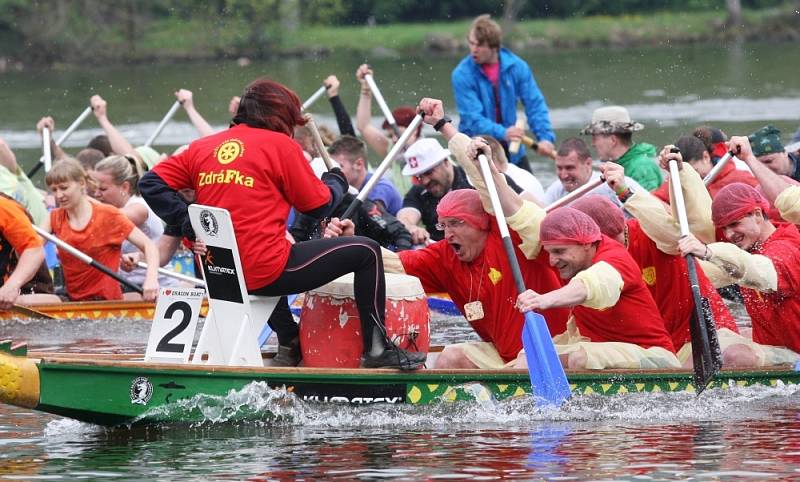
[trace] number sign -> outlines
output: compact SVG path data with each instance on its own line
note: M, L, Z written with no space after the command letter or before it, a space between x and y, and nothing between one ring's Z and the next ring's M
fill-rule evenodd
M205 296L205 289L184 289L162 288L157 302L155 314L149 337L145 358L146 362L188 363L203 297Z

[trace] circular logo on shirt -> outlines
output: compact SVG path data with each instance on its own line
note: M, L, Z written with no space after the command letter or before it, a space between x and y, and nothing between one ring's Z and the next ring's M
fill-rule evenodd
M214 155L219 163L225 165L231 163L243 154L245 149L243 143L237 139L230 139L225 141L214 149Z

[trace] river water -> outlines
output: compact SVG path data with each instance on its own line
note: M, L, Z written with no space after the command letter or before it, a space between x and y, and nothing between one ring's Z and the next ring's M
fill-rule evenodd
M393 406L343 407L300 402L289 394L253 385L226 402L262 415L256 422L231 421L212 406L202 407L208 421L197 425L111 430L0 404L0 479L17 480L196 480L385 479L666 480L800 480L800 387L714 389L701 394L627 394L610 397L584 395L559 410L539 411L529 399L402 407ZM697 46L623 50L595 50L548 53L524 52L548 101L559 140L576 134L597 106L613 102L628 106L633 118L647 126L638 138L661 146L705 122L735 134L748 133L771 121L783 131L786 142L798 126L800 84L793 80L799 55L794 46L745 44L730 46ZM457 57L368 59L341 54L322 59L255 62L245 68L229 62L35 71L2 74L0 133L28 168L38 157L38 139L32 127L41 115L54 115L61 130L84 108L91 93L99 93L109 101L109 117L135 145L145 140L174 100L170 92L181 87L194 90L196 106L214 126L225 126L227 101L251 79L265 74L292 86L305 99L329 72L341 77L343 101L354 115L358 91L352 74L359 63L369 59L389 104L413 103L423 96L440 97L453 106L449 77ZM0 337L27 342L39 351L142 352L150 326L130 320L75 321L67 323L0 321ZM432 333L433 344L460 341L475 336L460 318L437 318ZM163 151L190 141L197 135L180 112L156 142ZM65 144L72 153L101 131L91 118ZM555 177L550 162L535 158L535 171L545 185ZM324 99L311 109L325 125L334 123Z

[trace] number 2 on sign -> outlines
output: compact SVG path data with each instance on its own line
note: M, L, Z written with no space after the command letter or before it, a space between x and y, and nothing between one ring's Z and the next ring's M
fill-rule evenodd
M184 363L188 362L196 329L200 308L205 291L201 289L186 289L162 288L158 300L148 342L145 361L152 361L172 363Z

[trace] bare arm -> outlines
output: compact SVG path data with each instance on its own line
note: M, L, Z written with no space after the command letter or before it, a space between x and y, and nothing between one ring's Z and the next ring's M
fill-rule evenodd
M148 266L144 283L143 284L143 299L150 301L154 300L158 294L159 287L158 278L159 256L158 248L142 231L134 227L127 239L145 254L145 261Z
M40 247L25 249L19 256L16 267L9 277L0 288L0 309L8 309L16 302L17 298L20 294L20 290L23 285L33 278L44 260L44 249Z
M201 136L207 136L213 134L214 130L211 126L196 109L193 103L193 93L186 89L181 89L174 93L177 99L182 105L192 123L199 132Z
M116 128L110 121L107 116L107 102L98 95L94 95L90 100L91 105L98 122L105 132L108 137L113 152L119 154L127 154L133 152L134 148L129 142Z
M389 149L389 139L379 130L371 125L371 99L372 95L368 85L364 79L365 75L373 73L367 64L363 64L357 69L356 76L361 85L361 91L357 107L356 118L356 126L367 144L381 157L385 157Z
M780 193L792 185L758 160L754 155L747 136L732 136L728 143L730 150L738 153L737 156L745 162L752 172L758 181L765 196L770 203L774 204Z

